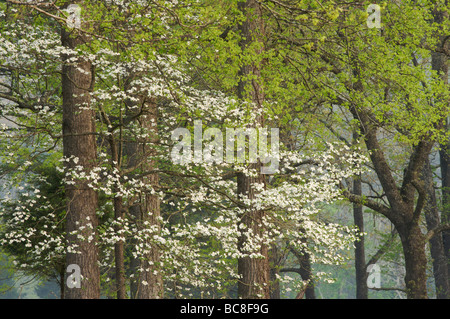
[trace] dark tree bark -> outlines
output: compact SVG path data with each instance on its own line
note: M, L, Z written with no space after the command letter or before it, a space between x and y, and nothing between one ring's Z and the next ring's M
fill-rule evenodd
M117 293L117 299L126 299L125 269L124 250L124 241L120 240L116 242L114 247L115 251L115 276ZM121 197L116 197L118 198L114 198L114 202L115 220L118 221L122 220L124 216L123 211L123 201ZM115 228L116 234L123 228L117 225L116 224Z
M142 177L144 183L150 185L156 189L159 185L159 174L153 171L157 169L157 161L153 158L156 154L155 146L158 141L157 121L158 119L158 110L156 102L152 100L147 101L142 100L140 114L137 118L140 127L144 128L150 132L151 137L127 141L125 148L125 153L128 158L128 168L134 168L134 172L139 172L145 177ZM138 299L154 299L163 298L163 281L160 269L160 252L158 246L148 241L145 244L148 249L148 253L143 256L137 257L131 256L131 272L137 277L130 282L130 288L131 298ZM139 230L156 227L158 233L160 230L160 200L158 195L152 194L146 190L141 195L130 207L129 211L135 222ZM133 248L137 240L132 240Z
M428 228L429 230L438 227L438 223L450 223L450 139L445 143L441 143L439 153L442 184L441 190L442 202L442 214L439 222L437 202L432 182L432 175L428 165L424 174L430 181L428 192L430 195L427 203L430 213L426 215ZM449 277L450 271L450 231L447 230L435 236L430 240L433 263L433 268L435 272L435 276L437 293L437 298L450 298L450 289L449 291L450 281ZM440 75L443 82L448 85L448 58L446 54L438 52L432 52L432 69L437 71ZM447 13L435 10L433 13L435 23L441 23L449 18ZM445 34L440 35L441 47L437 49L448 49L448 42ZM449 132L450 126L450 117L447 117L444 126L445 131ZM443 270L443 264L447 264L447 269Z
M114 244L115 268L115 275L114 275L116 286L116 293L117 299L126 299L125 267L124 244L125 244L124 240L119 240ZM120 156L121 158L122 141L122 135L120 134L118 139L114 136L114 132L111 128L108 139L110 148L111 160L111 167L120 171L121 161ZM114 216L116 223L114 229L117 234L120 234L122 227L122 221L124 217L123 198L117 195L119 191L119 185L117 184L113 186L113 192L114 196L112 200L114 209ZM103 114L103 118L110 128L112 127L107 114Z
M244 257L238 259L238 272L241 277L238 284L238 294L240 298L247 299L270 298L270 271L268 249L267 245L262 244L258 252L263 258L254 258ZM244 54L248 54L248 46L256 41L261 42L261 37L264 32L261 10L256 0L248 0L239 3L239 7L246 18L239 26L241 38L240 45ZM260 65L252 64L250 65L243 65L239 73L240 79L237 90L239 98L242 100L248 99L253 103L255 108L261 109L264 98L263 88L259 82L261 78ZM254 199L256 194L252 186L255 183L266 184L265 176L261 174L261 162L249 164L249 168L258 172L258 176L251 177L243 173L237 173L237 192L238 196L250 199ZM245 212L241 217L240 223L247 229L251 230L254 235L262 237L265 231L263 224L263 219L265 212L251 207L245 207ZM243 248L245 244L249 239L243 234L238 240L238 249L246 254ZM253 127L263 126L263 117L259 115ZM245 78L251 76L251 81Z
M440 144L439 153L442 185L441 183L441 197L442 195L441 204L442 208L441 221L443 223L450 223L450 139L448 141ZM432 69L437 71L441 75L442 81L448 85L448 58L446 54L441 52L432 52ZM447 230L442 232L444 250L446 257L448 269L446 273L450 274L450 231ZM434 11L434 22L441 23L446 19L448 19L448 14L440 11ZM449 49L449 42L445 35L441 35L441 44L438 48L440 51ZM448 116L444 124L444 128L447 133L450 129L450 116Z
M377 138L376 134L377 130L370 122L366 113L353 107L352 112L360 124L367 148L371 152L370 156L376 173L389 202L389 207L357 195L346 192L346 196L353 202L363 204L384 215L394 224L400 236L404 253L406 274L405 279L407 297L411 299L427 298L426 279L426 270L427 262L425 250L425 236L421 231L419 225L419 218L424 206L426 196L423 181L419 179L419 174L431 150L433 143L425 140L419 142L415 147L410 157L408 166L405 170L402 187L398 187L393 177ZM417 204L415 200L416 190L418 194Z
M120 240L115 243L114 247L115 259L115 270L116 290L117 299L126 299L125 269L124 258L124 241ZM115 220L118 221L124 218L123 210L123 201L121 197L116 197L118 198L114 198L114 202ZM117 225L116 224L115 228L116 234L123 228Z
M280 284L278 278L277 280L277 275L279 275L279 268L280 258L279 249L275 242L275 244L274 245L273 243L269 252L270 275L270 299L279 299L281 298L280 291Z
M368 299L367 272L367 268L365 258L364 231L364 225L363 206L358 203L353 203L353 213L354 223L360 232L359 239L355 241L355 262L356 296L357 299ZM353 194L357 196L362 196L362 185L361 176L354 176L353 183ZM353 134L353 143L356 143L360 137L358 133L354 131Z
M291 251L298 260L299 264L298 272L302 278L303 281L308 281L308 283L304 290L299 293L296 299L301 299L300 294L303 299L303 295L307 299L316 299L315 292L315 287L312 274L311 259L309 254L304 252L301 253L291 247Z
M442 207L441 222L444 223L450 223L450 141L446 144L440 145L440 149L439 153L440 157L440 163L442 179L442 184L441 189L442 195L441 203ZM446 256L448 272L450 275L450 231L448 230L442 232L444 251ZM446 131L450 131L450 121L447 119L446 127Z
M65 158L78 158L77 164L73 159L66 163L66 168L70 170L79 164L88 173L96 164L96 147L94 113L90 108L90 99L89 92L93 86L94 77L92 65L87 61L79 61L74 64L65 62L70 56L65 55L62 70L63 124L63 154ZM65 193L67 197L67 207L66 228L68 245L80 253L67 252L66 265L75 264L80 267L82 277L81 288L66 289L65 294L66 299L100 298L100 275L98 263L97 229L98 223L96 212L98 200L96 191L89 187L86 182L75 178L74 185L65 185ZM71 32L62 28L61 39L63 45L69 49L73 49L89 40L75 30ZM81 235L85 239L80 239L77 234ZM76 234L72 234L75 230Z
M425 249L425 243L424 236L418 224L414 223L409 226L405 224L399 232L402 243L403 251L405 258L405 265L406 273L405 277L406 291L408 299L428 299L426 282L427 278L426 273L427 261Z
M433 271L435 282L436 295L437 299L447 299L449 290L448 273L447 262L443 245L442 234L438 234L430 239L430 251L432 259ZM424 181L427 195L427 200L424 209L425 217L428 231L435 229L441 224L438 210L434 184L432 171L429 159L428 158L422 172L422 177Z
M353 207L353 211L354 221L355 225L361 233L358 240L355 243L355 264L356 286L356 299L368 299L367 272L365 257L364 236L364 228L363 205L354 202ZM358 196L362 196L362 184L360 176L354 178L353 183L353 194Z
M267 245L262 244L258 252L263 257L259 258L242 257L238 259L238 272L241 278L238 284L238 294L240 298L247 299L266 299L270 298L269 286L270 280L270 271L268 251ZM244 225L245 230L250 229L255 237L263 238L264 232L263 221L264 211L246 207L245 212L241 218L240 223ZM255 194L251 185L254 183L265 183L265 176L254 177L250 177L240 172L237 177L238 183L238 194L253 200ZM238 250L244 253L250 253L244 249L246 242L254 238L248 238L244 235L241 235L238 240ZM259 169L259 165L252 164L251 168Z
M138 277L133 287L136 299L158 299L163 298L163 283L160 266L160 254L159 247L147 240L145 245L149 250L143 258L133 259L133 263L137 266L137 269L143 269L135 273ZM136 219L136 221L138 228L143 229L153 226L157 226L158 230L156 231L159 233L160 200L158 195L153 195L147 192L146 192L138 205L135 205L131 211ZM147 178L146 182L153 186L159 185L159 178L158 174L150 174ZM147 167L153 167L155 162L149 161ZM148 221L148 225L144 224Z
M65 285L66 287L65 278L65 269L61 269L59 275L59 281L60 295L60 299L64 299L65 291Z

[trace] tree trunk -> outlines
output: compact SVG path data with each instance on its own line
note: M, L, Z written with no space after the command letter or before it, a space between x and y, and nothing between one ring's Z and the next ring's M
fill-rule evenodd
M144 282L149 283L146 285L141 284L141 289L139 289L137 297L140 299L159 299L163 298L163 281L160 266L160 252L157 245L148 241L146 245L150 248L145 259L141 260L141 267L145 270L140 273L140 279ZM159 219L160 215L160 200L158 195L152 195L147 192L145 195L145 203L142 207L144 208L141 219L143 222L147 221L150 225L158 227L156 234L160 234L160 223ZM154 186L159 183L159 178L158 174L152 174L148 178L149 183Z
M440 161L442 180L442 186L441 188L442 195L441 203L442 207L441 222L444 223L450 223L450 141L446 144L441 146L439 153L440 153ZM447 262L448 273L450 274L450 230L445 230L442 234L444 250ZM446 130L449 131L450 129L450 120L447 118Z
M82 278L81 283L81 288L66 289L65 299L100 298L100 275L98 263L97 229L98 223L96 212L98 200L96 191L89 187L85 181L75 178L74 184L65 186L65 191L67 198L67 206L66 229L68 246L80 253L68 252L66 258L67 265L75 264L79 266ZM88 173L96 164L96 147L94 113L90 108L90 100L89 91L93 86L93 73L91 64L87 61L78 61L76 65L64 63L62 69L63 124L63 154L66 159L71 159L66 164L66 168L70 170L79 165ZM63 28L61 35L62 45L72 50L87 41L75 31L70 33ZM63 56L65 62L71 56Z
M130 260L130 266L129 271L132 276L130 279L130 299L138 299L138 294L140 286L140 277L139 273L140 265L140 258L131 255ZM140 219L141 213L140 214L141 209L140 204L132 204L128 209L130 214L136 221ZM130 241L131 247L135 247L139 243L137 239L133 238ZM126 145L126 149L134 149L130 145Z
M120 240L115 243L114 247L115 259L115 269L116 291L117 299L126 299L125 269L124 252L124 240ZM122 221L124 216L123 211L123 202L122 197L114 197L114 203L115 219L118 224L119 225L115 225L115 231L117 234L122 230L121 223L121 219Z
M312 274L311 259L309 254L305 252L300 252L291 246L290 250L297 259L299 263L299 267L296 271L301 277L303 281L308 281L307 286L301 291L297 297L297 299L302 299L304 295L306 299L316 299L315 292L315 287Z
M427 298L426 273L427 261L425 251L425 239L419 228L419 218L423 208L426 197L425 190L418 176L430 153L433 143L426 140L421 141L414 147L405 170L401 189L398 187L377 139L377 128L370 125L367 113L352 108L351 110L356 120L360 121L360 126L367 148L371 152L370 157L379 180L389 202L390 208L369 199L364 199L360 196L347 194L348 198L360 199L352 202L366 205L384 215L394 224L400 235L404 252L406 273L405 280L408 298ZM420 194L416 201L416 193Z
M260 258L243 257L238 259L238 272L241 277L238 284L238 293L239 297L245 299L270 298L270 271L268 251L268 246L262 243L259 249ZM244 54L260 54L262 49L261 47L258 52L248 52L249 45L257 41L261 43L261 35L264 34L262 17L259 5L256 0L248 0L238 4L239 8L246 18L239 26L241 38L240 45ZM240 79L238 86L238 95L241 100L248 100L253 103L255 108L260 109L264 98L263 90L259 82L261 78L260 70L260 66L255 64L243 65L239 73ZM263 220L265 212L251 207L245 207L240 222L244 230L243 232L250 230L253 238L246 238L245 234L241 235L238 240L238 251L248 254L244 247L249 240L263 237L265 233L265 228L263 225ZM255 170L259 174L255 177L251 177L241 172L237 174L237 192L239 198L255 199L255 193L252 187L253 183L261 183L266 185L265 176L261 174L261 162L253 163L248 165L251 170ZM253 127L263 126L263 117L259 115ZM251 76L251 81L245 78Z
M442 197L441 202L442 206L441 223L450 223L450 140L448 140L440 145L439 156L440 160L441 176L442 183L441 188L441 195ZM438 71L443 82L448 85L448 58L445 53L433 52L432 55L432 69ZM450 230L446 230L442 232L443 247L447 263L447 273L450 274ZM436 10L433 12L434 22L441 23L448 19L448 13L446 12ZM449 48L449 43L446 39L447 35L445 34L440 35L441 45L446 46L445 50ZM450 116L448 116L444 124L444 129L447 133L450 129ZM450 292L448 292L448 298L450 298ZM443 47L439 49L444 49Z
M439 299L448 299L449 287L447 262L444 250L443 242L441 233L434 235L430 240L430 251L432 259L433 268L433 272L435 280L436 297ZM431 167L429 158L423 168L422 177L425 184L427 195L427 202L424 209L426 222L428 231L436 228L441 224L438 209Z
M273 243L269 252L270 275L270 299L280 299L281 297L280 290L280 286L279 279L278 281L277 277L279 274L279 264L280 262L279 249L276 243Z
M132 256L132 266L134 270L134 275L138 277L132 282L131 291L135 299L158 299L163 298L163 282L160 267L160 255L159 248L148 240L145 240L144 245L148 251L145 255L136 258ZM130 211L136 219L137 228L141 230L155 226L158 228L157 233L159 233L160 200L158 196L145 193L139 204L133 206ZM158 174L151 174L154 176L149 176L151 185L155 185L159 182L159 178Z
M65 291L65 270L63 269L59 274L59 281L60 295L60 299L64 299Z
M405 261L405 269L406 273L405 277L406 291L408 299L428 299L426 281L427 280L426 271L427 262L424 237L418 224L411 224L398 230L401 239Z
M419 177L421 171L426 162L434 143L427 139L420 140L414 147L410 155L408 163L405 169L401 186L399 188L377 138L377 127L372 124L367 111L358 109L353 106L349 109L353 114L355 120L359 121L360 129L367 147L370 152L370 157L379 181L388 200L390 207L372 201L364 198L357 203L366 205L384 215L394 224L400 235L404 252L406 273L405 280L408 298L427 298L426 273L427 261L425 251L426 242L419 226L419 218L425 205L426 193L423 182ZM361 83L354 84L360 92L364 90ZM363 198L355 195L356 198Z
M356 296L357 299L368 299L367 272L365 257L364 230L364 225L363 206L359 203L353 203L353 210L354 224L358 229L360 233L359 239L355 241L355 262ZM361 176L355 176L353 180L353 194L357 196L362 196L362 185ZM357 141L360 136L355 130L353 133L353 143L357 143Z
M356 285L356 299L368 299L367 272L365 257L364 234L364 225L363 208L361 204L353 203L353 211L354 221L355 225L361 233L359 239L360 240L355 241L355 263ZM355 177L353 181L353 194L360 196L362 195L362 185L360 177Z
M156 123L158 118L158 111L156 101L142 103L143 107L141 118L139 118L140 126L149 131L152 136L144 140L138 141L127 141L125 149L128 159L128 167L132 167L139 166L138 170L144 174L143 181L146 185L150 185L156 188L159 184L159 174L155 172L148 173L154 171L157 167L157 161L151 157L156 155L154 148L158 140ZM160 252L158 246L145 239L145 246L147 250L144 256L131 257L131 271L136 277L131 281L130 286L131 298L142 299L152 299L163 298L163 281L160 269ZM156 234L160 234L160 200L158 195L151 193L145 189L137 201L130 206L129 210L134 219L139 230L150 229L156 228ZM143 239L135 239L132 246L134 247L136 243ZM143 158L148 158L140 164L139 163Z
M247 257L242 257L238 259L238 272L241 277L238 286L238 297L245 299L266 299L270 298L270 271L268 251L267 245L261 243L259 250L260 257L256 258ZM254 253L254 251L249 252L245 248L246 243L256 238L263 238L265 229L263 226L264 211L254 209L250 207L245 209L245 213L241 217L240 224L244 225L239 227L241 230L243 226L242 234L238 240L238 247L239 251L245 254ZM265 176L251 177L247 176L243 173L239 173L237 178L238 182L238 194L253 200L255 195L251 185L254 183L265 183ZM245 234L249 229L253 238L247 238ZM251 168L259 169L259 165L251 164Z
M441 222L444 223L450 223L450 140L448 144L442 145L439 152L440 158L440 163L442 179L442 186L441 188L442 195L441 203L442 207ZM448 272L450 275L450 231L448 230L442 232L442 234L444 251L446 256ZM446 130L449 131L450 127L450 119L447 120Z
M125 269L124 246L124 240L119 240L114 244L115 266L115 271L116 293L117 299L126 299ZM117 194L119 191L119 186L117 183L113 188L113 192L114 196L112 200L114 209L114 218L116 223L114 227L116 234L120 234L122 229L122 221L124 217L123 202L123 198ZM115 138L113 132L110 132L109 141L111 156L111 168L114 168L120 171L121 162L119 151L122 147L122 133L119 137L119 142Z
M297 255L297 256L300 266L299 271L300 269L300 274L303 280L308 282L307 286L306 286L304 294L306 299L316 299L315 292L315 287L314 282L312 276L311 259L309 254L305 253L301 254L303 255Z

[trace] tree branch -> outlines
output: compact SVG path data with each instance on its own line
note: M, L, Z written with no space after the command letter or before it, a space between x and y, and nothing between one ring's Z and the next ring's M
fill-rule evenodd
M403 199L405 201L411 202L414 196L414 189L417 189L419 191L418 185L416 181L417 177L425 162L426 158L431 150L433 143L427 140L423 140L418 143L410 157L408 165L405 171L403 181L400 192Z
M400 291L406 293L406 289L391 287L382 287L378 288L372 287L374 288L369 288L369 289L377 291Z
M344 189L341 184L341 189L343 190L343 194L350 202L368 207L376 211L381 214L390 219L394 217L390 208L382 204L363 196L357 195L356 195L345 189Z
M425 241L429 241L432 238L439 233L443 231L450 230L450 224L446 223L447 224L442 224L435 228L430 230L425 236Z
M389 248L393 243L395 237L397 233L397 230L394 228L391 233L389 238L377 251L370 259L367 263L366 266L367 269L368 265L375 264Z

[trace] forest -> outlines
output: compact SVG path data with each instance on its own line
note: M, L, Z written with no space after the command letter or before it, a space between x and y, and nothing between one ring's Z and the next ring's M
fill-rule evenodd
M450 108L449 102L450 4L445 0L100 0L1 0L0 5L0 299L449 299L450 295ZM214 311L204 306L192 310Z

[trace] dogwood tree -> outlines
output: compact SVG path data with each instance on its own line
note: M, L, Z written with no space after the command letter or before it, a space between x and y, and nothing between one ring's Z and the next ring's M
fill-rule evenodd
M239 34L229 31L229 40L224 42L223 29L249 18L235 3L217 5L192 2L147 2L114 1L102 3L85 1L81 3L80 24L67 24L67 12L55 4L28 3L20 7L10 0L11 6L3 11L0 57L2 68L7 69L8 81L0 85L8 91L0 96L4 99L1 116L8 121L1 132L3 172L19 195L2 201L2 244L14 248L10 250L24 269L49 269L57 263L60 272L72 261L93 268L89 276L82 271L82 284L93 284L84 297L98 297L100 276L104 276L103 287L112 279L112 289L118 298L125 298L128 292L126 274L130 277L130 297L155 298L168 294L188 297L194 290L221 295L242 279L237 262L267 261L266 248L277 243L286 243L309 255L313 262L331 264L344 262L342 251L350 249L357 236L356 230L319 220L321 207L342 198L338 183L359 172L365 159L359 152L338 143L319 150L313 142L299 150L276 142L275 134L267 138L267 152L275 165L265 177L249 156L235 157L234 142L231 156L218 161L216 145L225 145L226 129L265 129L259 119L264 118L266 124L280 123L273 109L281 95L274 94L265 103L245 99L244 90L238 95L232 88L242 82L230 79L242 72L239 59L249 60L255 50L244 47ZM41 195L50 183L40 168L47 165L53 169L51 176L62 176L66 207L57 206L47 190L45 198ZM180 128L193 142L185 147L192 161L176 161L172 155L179 142L173 133ZM215 74L218 59L224 61L229 52L233 53L228 69L210 84L201 76ZM75 197L79 190L91 194L93 214L86 214ZM241 296L265 297L270 280L266 278ZM214 128L215 144L210 143L212 138L195 131L199 120L204 129ZM256 222L243 222L249 211L263 212ZM82 126L89 124L84 131L66 131L75 119ZM77 214L68 228L61 228L71 212ZM239 192L239 178L248 180L246 192ZM86 80L80 90L73 74ZM98 251L98 255L85 255L86 246ZM89 145L91 154L83 159L81 150ZM13 186L27 180L29 185ZM270 178L270 186L265 187L265 180ZM252 146L250 139L246 145L249 150ZM69 153L67 143L74 146Z

